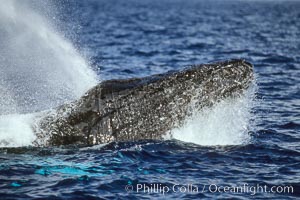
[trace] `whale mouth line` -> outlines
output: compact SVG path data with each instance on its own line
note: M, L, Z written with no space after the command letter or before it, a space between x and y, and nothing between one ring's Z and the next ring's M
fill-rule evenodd
M33 127L36 137L33 143L36 146L53 146L74 144L83 145L94 145L112 142L127 141L133 141L149 139L160 140L165 138L166 134L174 134L178 138L178 132L174 133L174 130L184 126L187 120L196 113L200 113L207 108L214 108L214 106L227 99L234 99L243 97L245 92L250 86L254 79L253 68L251 64L243 60L229 60L229 61L207 64L195 65L179 71L174 71L141 78L122 79L120 80L116 79L104 81L92 88L78 100L61 106L54 110L40 117L37 124ZM230 108L230 104L223 104ZM243 106L242 103L236 106ZM246 126L243 121L242 126ZM239 109L232 106L232 108Z

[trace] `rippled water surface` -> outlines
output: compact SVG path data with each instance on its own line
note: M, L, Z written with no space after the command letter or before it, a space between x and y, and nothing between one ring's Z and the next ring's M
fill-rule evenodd
M101 146L87 147L37 148L30 147L12 148L1 148L0 153L0 199L109 199L172 198L176 199L203 198L211 199L219 197L231 199L297 199L300 195L300 58L300 2L296 1L211 1L176 0L144 1L115 1L78 1L64 2L64 7L59 9L62 22L62 29L72 29L77 33L76 37L71 37L84 55L89 58L95 70L100 69L99 75L101 79L137 77L179 69L187 65L237 58L242 58L253 63L258 85L257 102L253 108L255 125L250 127L251 140L242 145L224 146L203 146L176 140L164 141L144 141L132 143L113 143ZM209 185L228 186L241 186L245 184L252 186L293 186L293 192L259 192L254 195L252 191L238 193L209 191ZM175 184L185 187L186 191L170 191L164 194L160 192L135 191L138 184L145 184L149 187L154 184L172 189ZM192 189L199 188L198 192L187 191L189 183L193 185Z

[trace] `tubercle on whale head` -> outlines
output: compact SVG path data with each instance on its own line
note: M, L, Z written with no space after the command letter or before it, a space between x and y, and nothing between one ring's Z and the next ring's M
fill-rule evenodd
M213 81L219 81L215 79L211 79L213 75L214 76L218 75L219 80L228 81L228 80L232 80L234 79L235 81L240 80L247 80L252 81L253 77L253 66L249 63L244 60L229 60L231 61L227 61L209 64L193 65L185 70L181 72L183 74L188 77L191 76L194 81L201 81L205 80L207 76L211 76L209 78Z
M96 96L104 99L114 93L120 93L118 94L126 93L133 89L142 88L147 86L155 85L159 87L167 87L171 85L164 84L168 82L174 85L179 84L183 82L190 82L196 85L199 85L204 82L208 80L212 83L224 84L224 85L235 82L236 83L240 82L241 89L246 89L249 84L247 84L253 81L253 67L251 63L245 61L240 59L226 61L209 64L191 65L180 71L176 71L172 70L163 74L156 74L146 77L141 78L119 79L114 79L105 81L90 89L82 98L82 100L92 95L97 91L98 95Z
M165 133L176 126L180 126L186 116L196 109L200 109L206 106L210 106L219 101L225 98L241 94L249 85L253 79L253 68L251 64L243 60L233 60L229 61L191 66L181 71L158 74L143 78L137 78L122 80L111 80L103 82L88 91L87 94L74 103L61 106L54 115L45 116L40 122L41 131L36 131L40 141L48 137L46 144L51 145L82 144L87 145L105 143L113 141L133 141L143 139L161 139ZM41 144L37 139L36 144Z
M172 73L165 80L169 79L175 81L165 81L174 85L169 87L177 87L178 91L183 91L183 93L179 93L177 97L185 99L189 103L194 99L192 107L193 111L188 111L186 114L190 113L205 106L210 106L217 102L228 97L236 97L241 95L245 89L249 87L254 78L253 67L251 63L244 61L246 60L236 59L237 60L232 60L208 64L192 65L181 71ZM162 87L167 87L171 84L167 84Z
M195 65L189 66L183 70L175 72L167 73L162 80L157 81L163 83L159 84L164 88L177 88L182 91L187 91L194 90L194 93L190 94L196 96L208 94L212 95L218 93L218 99L225 98L232 95L240 94L242 90L247 89L254 78L253 71L253 67L250 63L240 59L238 60L231 60L227 61L208 64ZM210 98L213 100L215 98Z

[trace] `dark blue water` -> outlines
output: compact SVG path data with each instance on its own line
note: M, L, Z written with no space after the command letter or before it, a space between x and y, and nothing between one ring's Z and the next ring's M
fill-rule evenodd
M253 131L251 142L242 145L230 146L202 146L175 140L167 141L144 141L132 143L112 143L107 145L81 148L77 147L43 148L24 147L20 148L1 148L0 153L0 199L138 199L142 198L181 199L213 199L217 198L228 199L296 199L300 197L300 26L300 2L294 1L212 1L175 0L145 1L115 1L85 1L57 2L64 5L60 8L61 14L62 28L76 32L76 37L71 37L85 56L89 57L95 70L100 69L99 76L103 79L135 77L164 72L173 69L180 69L186 65L238 58L243 58L254 64L258 84L257 103L253 110L256 124L249 128ZM225 186L247 186L247 190L236 192L223 190ZM262 186L268 188L263 191L257 186ZM291 187L288 192L285 186ZM138 186L144 189L137 190Z

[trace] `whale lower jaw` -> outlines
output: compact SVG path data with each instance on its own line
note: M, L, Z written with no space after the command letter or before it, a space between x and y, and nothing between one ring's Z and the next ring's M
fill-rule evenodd
M39 146L52 146L74 144L88 145L106 143L114 141L132 141L148 139L162 139L164 135L174 128L181 126L185 118L193 112L200 110L204 107L210 106L228 97L234 97L243 94L243 91L248 88L253 79L253 68L251 64L242 60L232 60L210 64L204 64L191 66L181 71L171 72L151 76L143 78L137 78L122 80L112 80L104 81L88 91L85 95L76 101L59 107L54 111L46 113L39 121L34 130L37 136L34 145Z

